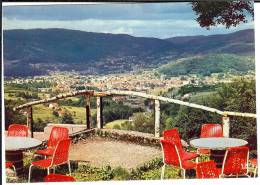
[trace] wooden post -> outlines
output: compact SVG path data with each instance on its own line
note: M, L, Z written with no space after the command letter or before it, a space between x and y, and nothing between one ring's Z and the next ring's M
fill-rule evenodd
M97 97L96 101L97 107L97 128L102 129L103 127L103 101L102 103L103 98L101 97Z
M89 129L91 128L90 119L91 115L90 104L90 96L86 95L86 128Z
M225 137L229 137L230 124L230 120L229 117L225 116L222 118L223 124L223 136Z
M160 101L156 99L154 101L154 108L155 124L155 137L158 137L159 139L160 135Z
M27 108L27 126L30 127L31 136L33 139L33 113L32 106L31 106Z

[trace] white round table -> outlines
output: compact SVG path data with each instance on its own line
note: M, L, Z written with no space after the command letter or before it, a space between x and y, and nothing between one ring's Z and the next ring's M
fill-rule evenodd
M6 157L6 161L9 161L13 163L13 164L16 168L16 172L19 176L23 171L23 167L24 169L23 162L23 151L33 148L37 147L37 146L41 145L42 141L39 140L34 138L26 137L11 137L7 136L9 137L5 137L5 145Z
M230 147L233 147L244 146L248 144L248 142L242 139L233 138L219 137L213 137L211 138L203 138L195 139L190 141L190 145L196 148L205 149L209 149L211 150L210 155L211 159L215 161L217 163L217 167L221 167L222 165L226 149Z

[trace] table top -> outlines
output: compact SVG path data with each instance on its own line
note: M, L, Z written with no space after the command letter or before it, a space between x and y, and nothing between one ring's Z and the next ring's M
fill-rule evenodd
M41 145L42 141L39 140L34 138L26 137L11 137L7 136L9 137L5 137L5 150L8 151L10 151L25 150L36 147L40 145Z
M190 141L190 145L196 148L210 149L215 150L224 150L229 147L234 147L247 145L248 143L248 142L242 139L232 138L220 137L216 137L214 138L203 138L195 139Z

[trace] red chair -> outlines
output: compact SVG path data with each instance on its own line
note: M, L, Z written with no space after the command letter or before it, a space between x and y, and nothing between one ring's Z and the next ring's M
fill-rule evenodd
M184 151L182 145L181 141L178 131L178 129L176 128L168 130L167 130L163 132L164 141L165 140L173 142L176 145L179 152L180 156L182 160L187 160L196 159L198 156L198 154L194 152L188 152Z
M217 124L209 123L207 124L203 124L201 128L201 133L200 138L216 137L223 137L223 131L222 126L221 124Z
M218 137L223 137L223 132L222 125L220 124L206 123L208 124L203 124L201 127L201 131L200 138ZM197 153L202 154L210 154L210 150L206 149L199 149L198 148Z
M70 176L63 175L59 174L50 174L48 175L44 178L44 182L74 182L76 181L74 177Z
M53 155L54 150L58 142L61 140L69 138L69 131L68 129L64 127L60 127L54 126L51 131L47 145L47 148L41 150L37 150L35 153L35 154L40 155L49 156Z
M216 167L216 163L212 160L204 162L202 162L198 163L196 169L196 174L197 178L201 179L212 178L219 178L220 172L220 170Z
M30 182L31 170L32 167L35 166L43 168L47 168L47 169L48 175L51 167L53 167L55 171L55 166L61 165L67 163L68 165L70 176L71 174L70 162L68 158L69 156L69 148L71 143L71 139L66 139L64 140L59 141L55 149L52 157L37 161L32 162L29 168L29 171L28 182Z
M196 163L190 161L184 160L181 158L177 145L170 141L165 140L161 140L161 144L163 152L163 160L164 166L163 164L161 175L161 179L165 178L164 177L165 166L168 165L178 167L182 170L183 174L183 178L185 179L185 176L186 170L191 169L195 169L196 167Z
M11 124L8 129L8 131L7 136L20 137L28 137L29 133L29 130L27 126L26 125L16 124Z
M12 162L5 162L5 168L13 168L15 175L16 177L16 169Z
M253 170L254 175L254 179L256 176L258 167L258 163L257 158L252 158L254 159L250 159L250 164L254 171Z
M235 177L242 176L248 176L249 178L248 172L248 168L249 152L249 148L246 146L243 146L239 147L232 147L227 149L224 158L220 177L229 176L237 176Z

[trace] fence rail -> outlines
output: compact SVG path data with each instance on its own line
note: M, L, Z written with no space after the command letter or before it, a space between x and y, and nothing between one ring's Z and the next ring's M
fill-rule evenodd
M27 124L30 126L32 135L33 137L33 125L32 106L47 103L54 102L58 100L76 96L82 95L86 96L86 123L87 129L91 129L90 118L90 97L93 96L97 98L97 127L101 129L103 126L103 97L107 96L120 95L131 96L135 96L144 98L154 100L154 104L155 126L155 137L160 137L160 101L164 102L173 103L180 105L199 109L218 114L223 116L223 128L224 136L229 137L229 128L230 130L229 121L229 116L235 116L253 118L257 118L257 115L252 113L243 113L239 112L223 111L213 108L193 103L185 102L180 100L159 96L152 95L144 93L132 91L128 91L112 90L104 92L98 92L87 90L80 90L82 91L77 91L65 94L62 94L51 98L27 103L14 108L16 110L27 109Z

